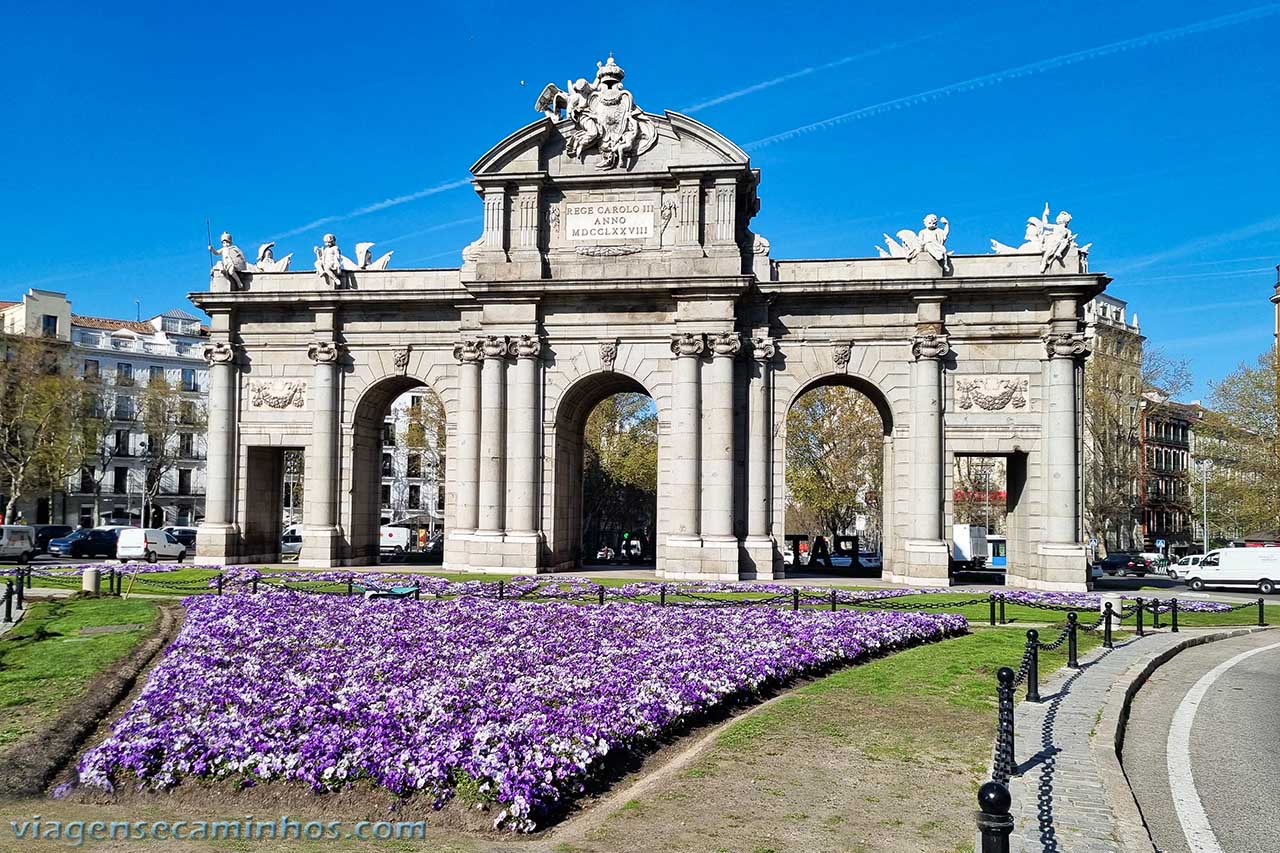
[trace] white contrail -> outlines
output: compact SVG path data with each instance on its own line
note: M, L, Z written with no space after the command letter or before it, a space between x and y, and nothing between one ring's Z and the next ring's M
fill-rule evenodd
M875 48L818 65L808 67L768 80L683 108L681 112L689 114L714 106L803 77L842 66L860 60L870 58L931 37L926 34L911 39L885 44Z
M342 215L327 216L278 234L268 239L277 240L306 232L318 227L368 214L431 196L439 193L469 185L470 178L433 186L413 193L388 199L361 207Z
M804 134L860 119L937 100L957 93L969 91L1109 55L1148 46L1267 17L1280 12L1280 4L1273 3L1236 13L1131 38L1010 68L865 107L778 133L744 145L745 150L757 150Z

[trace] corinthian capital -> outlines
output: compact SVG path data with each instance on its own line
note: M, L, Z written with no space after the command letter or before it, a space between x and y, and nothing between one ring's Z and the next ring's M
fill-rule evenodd
M671 350L676 357L698 357L705 351L705 341L703 334L682 333L672 335L671 344Z
M482 357L482 353L480 342L474 339L465 339L454 345L453 353L455 358L462 363L474 363L480 361Z
M714 357L734 357L741 351L741 336L735 332L715 333L711 338L711 350Z
M753 359L762 363L766 363L772 360L776 354L777 350L777 344L776 340L770 337L751 337L751 355Z
M1052 332L1045 335L1043 339L1045 344L1047 356L1051 358L1083 358L1089 354L1089 350L1083 335L1077 333L1061 332Z
M229 364L233 363L235 356L235 348L231 343L220 341L216 341L209 344L204 348L203 355L206 361L210 366L221 364Z
M318 364L336 364L346 346L336 342L322 340L313 342L308 347L308 358Z
M927 333L917 335L912 338L912 354L915 359L938 359L945 358L950 352L949 340L946 334Z
M481 347L484 359L496 359L505 358L508 354L508 338L505 336L486 336L481 341Z
M511 342L511 349L517 358L526 359L535 359L540 356L542 349L542 343L540 337L535 335L520 335Z

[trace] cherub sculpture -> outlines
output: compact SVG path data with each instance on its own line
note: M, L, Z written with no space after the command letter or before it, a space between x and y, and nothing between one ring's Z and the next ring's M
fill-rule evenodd
M1047 272L1052 264L1064 265L1066 256L1074 245L1080 254L1086 258L1092 243L1077 247L1076 234L1068 228L1072 218L1068 211L1061 211L1051 224L1049 220L1051 209L1047 201L1040 217L1028 217L1024 236L1024 242L1016 248L991 239L992 252L999 254L1041 254L1041 273Z
M931 213L926 216L923 221L924 228L917 233L905 228L897 232L897 241L887 234L883 235L888 249L877 247L880 257L901 257L913 262L922 252L937 261L943 273L952 272L950 253L944 246L949 235L949 223L947 219Z
M216 249L212 245L208 246L208 251L212 254L218 255L221 260L212 268L211 273L216 273L220 272L233 283L237 289L243 289L244 285L239 273L248 271L248 265L244 254L233 242L232 235L228 232L223 232L220 239L221 247Z
M317 246L312 248L317 258L314 265L318 274L335 289L341 288L343 279L344 259L336 242L336 235L327 232L323 237L323 247Z

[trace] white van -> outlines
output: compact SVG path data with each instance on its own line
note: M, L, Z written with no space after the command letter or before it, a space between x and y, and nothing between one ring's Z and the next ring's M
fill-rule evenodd
M1188 568L1186 583L1194 590L1200 590L1211 586L1256 588L1260 593L1271 594L1280 582L1280 548L1247 547L1243 548L1230 548L1211 551L1203 557L1198 566Z
M158 529L126 528L120 532L117 545L116 556L122 563L131 560L145 560L151 564L162 558L173 558L182 563L186 556L186 546L170 534Z
M33 527L21 525L0 525L0 559L11 559L23 565L36 555L35 534Z
M380 553L385 556L391 555L397 558L402 557L409 547L411 532L408 528L386 525L380 527Z

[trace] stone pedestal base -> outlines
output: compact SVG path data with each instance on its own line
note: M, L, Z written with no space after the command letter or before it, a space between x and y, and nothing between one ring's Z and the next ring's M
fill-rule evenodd
M658 567L657 574L659 578L687 580L723 581L733 582L740 579L739 566L740 543L735 539L727 539L723 541L704 540L673 536L669 538L662 562Z
M239 561L239 532L233 524L201 524L197 530L196 562L211 565L230 565Z
M450 532L444 544L444 552L442 564L442 569L453 570L468 570L469 564L470 544L474 531L468 530L455 530Z
M905 557L903 564L893 566L885 579L910 586L927 587L950 586L949 567L950 548L947 543L941 540L909 540L905 544Z
M300 567L315 568L330 568L343 565L341 535L336 527L308 527L304 525L302 533L303 540L298 563Z
M1036 550L1033 563L1024 572L1014 568L1006 574L1006 586L1046 591L1081 592L1088 590L1089 578L1086 546L1078 543L1041 543Z
M772 539L767 537L755 538L749 537L742 543L739 576L742 580L768 581L785 577L780 556Z
M536 532L520 533L495 533L487 531L480 531L470 536L467 545L467 567L474 570L498 570L515 574L537 575L543 543L541 534Z

